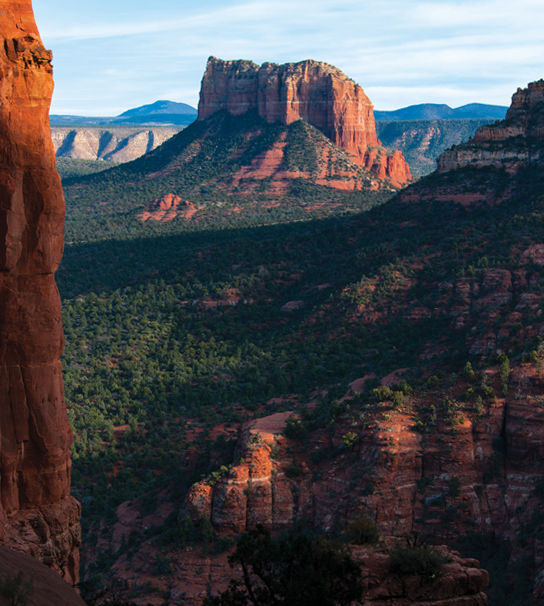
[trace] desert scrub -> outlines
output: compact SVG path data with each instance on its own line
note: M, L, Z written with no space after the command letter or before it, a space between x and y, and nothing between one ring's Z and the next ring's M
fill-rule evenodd
M348 534L352 541L358 545L376 545L380 540L380 532L376 523L366 516L361 516L352 521L348 527Z
M440 552L432 547L416 545L407 545L405 546L396 546L390 552L390 572L402 576L415 574L421 576L426 582L430 582L442 576L443 572L443 565L446 560L445 556Z

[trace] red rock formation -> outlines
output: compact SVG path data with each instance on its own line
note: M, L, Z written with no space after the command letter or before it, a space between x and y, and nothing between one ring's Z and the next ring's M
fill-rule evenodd
M411 179L409 168L399 151L389 158L384 155L379 167L374 168L368 157L374 153L370 149L379 145L376 133L372 104L361 87L336 68L325 63L310 60L280 65L265 62L261 67L250 61L223 61L210 56L202 82L199 106L199 121L222 109L226 110L234 116L256 108L260 116L270 123L279 122L286 125L302 119L319 129L336 145L348 151L359 165L367 166L381 179L389 177L398 187Z
M489 397L476 412L455 413L455 421L442 419L434 413L418 418L421 410L438 410L437 397L433 393L410 398L400 410L388 409L383 402L373 411L347 413L331 438L327 430L313 434L309 445L280 435L286 414L261 419L248 425L240 440L233 468L213 485L206 481L192 486L182 515L190 515L195 521L206 516L219 531L241 532L261 523L275 529L285 528L302 519L309 520L316 528L329 529L337 516L343 523L363 514L375 518L384 536L402 536L414 532L452 542L460 531L472 528L483 534L515 539L521 524L527 524L538 501L535 488L544 478L542 436L544 432L542 393L544 382L532 364L523 364L512 371L508 397ZM485 383L500 395L501 383L496 369L488 369ZM535 540L534 565L541 568L544 554L539 541ZM350 432L356 436L351 452L344 447L344 437ZM457 406L467 386L460 385L452 400ZM459 489L451 489L454 477ZM497 443L504 444L504 450L497 450ZM272 422L273 429L266 429L266 424Z
M483 591L488 586L489 578L487 571L481 570L478 560L463 558L455 551L448 551L446 547L441 547L442 552L448 561L444 566L444 575L432 582L427 582L417 575L400 576L389 573L389 555L379 550L358 548L354 549L354 555L362 565L365 595L361 603L364 606L405 606L417 604L424 606L487 606L488 600Z
M258 522L274 528L292 524L295 518L293 510L294 500L291 485L284 472L275 465L271 457L272 449L279 448L284 439L280 434L285 428L285 423L291 412L275 414L250 423L239 442L235 456L238 462L230 471L212 487L208 481L199 482L191 488L186 501L184 513L196 521L203 517L208 517L217 528L239 532L255 527Z
M37 557L62 574L69 582L76 582L78 574L79 505L69 494L71 465L69 456L72 434L65 407L60 361L64 340L61 322L60 298L54 280L54 274L60 262L63 250L64 203L60 180L55 168L54 154L49 127L48 114L53 87L51 53L43 47L35 24L30 0L15 2L0 0L1 27L0 62L0 271L0 473L0 541Z
M476 132L474 139L445 151L438 160L437 172L445 172L468 166L477 167L492 166L505 169L513 175L523 166L529 163L543 163L544 157L541 150L544 137L544 79L530 84L526 89L520 89L512 96L512 103L504 120L494 124L481 126ZM535 145L535 140L541 143Z
M352 546L353 557L361 565L364 593L361 606L405 606L416 604L427 606L487 606L487 598L483 591L488 583L488 572L480 569L479 561L469 558L461 558L458 552L449 550L443 546L438 548L445 554L444 574L433 582L426 581L417 575L401 576L390 572L390 559L386 549ZM218 555L198 544L188 545L169 554L173 570L169 575L157 577L154 567L163 549L155 537L149 539L131 556L124 549L112 568L116 576L125 585L127 594L132 587L141 587L148 582L162 591L170 590L170 599L176 601L181 598L187 606L199 606L210 591L216 595L227 588L230 579L238 576L239 571L228 566L226 553ZM158 506L154 513L141 517L141 504L138 500L121 505L117 511L117 520L109 532L99 533L97 544L94 548L95 553L110 550L114 553L127 541L132 532L141 533L147 528L160 526L172 511L172 505L163 495L159 495ZM250 434L255 438L275 435L285 417L273 415L259 421L262 431ZM146 604L153 600L152 595L140 596L137 603ZM390 547L396 541L390 538L386 541ZM207 499L205 490L199 498ZM199 517L196 509L193 514ZM135 577L134 570L139 571Z
M143 221L154 220L162 222L166 222L178 217L188 220L192 218L197 211L192 202L184 201L178 196L171 193L164 195L157 199L152 201L148 206L148 210L138 215L138 218Z

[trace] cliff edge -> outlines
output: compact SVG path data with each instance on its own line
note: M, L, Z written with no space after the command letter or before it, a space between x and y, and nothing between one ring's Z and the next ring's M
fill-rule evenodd
M70 448L72 436L65 405L60 358L64 343L61 319L60 299L54 279L63 251L64 202L60 179L56 171L48 118L49 106L53 89L51 53L43 47L34 19L30 0L15 2L0 0L1 27L0 56L0 231L0 446L0 542L12 548L32 555L63 575L68 582L75 583L78 577L79 514L80 506L70 495Z
M522 166L533 164L542 164L544 156L542 150L544 135L543 119L544 115L544 80L529 83L526 89L519 88L512 98L512 102L505 119L494 124L483 126L476 131L474 138L465 143L444 152L438 160L437 172L445 172L469 166L481 168L490 166L505 170L510 174L516 174Z

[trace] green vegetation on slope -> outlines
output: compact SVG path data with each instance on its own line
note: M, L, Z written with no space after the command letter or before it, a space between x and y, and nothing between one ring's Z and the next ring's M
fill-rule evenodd
M56 158L56 166L62 180L72 179L101 172L116 166L116 163L108 162L100 160L85 160L61 158Z
M68 247L58 275L67 341L64 362L67 400L76 434L73 488L85 500L84 519L111 513L121 501L145 493L151 486L181 484L183 452L196 438L206 472L209 431L220 422L234 426L256 410L270 411L269 398L294 395L304 404L316 389L329 388L330 394L342 395L348 382L371 372L381 377L398 368L412 368L415 378L428 367L458 369L465 364L472 339L490 330L489 307L473 306L462 329L452 331L457 294L443 285L461 279L480 288L489 269L519 269L530 263L517 249L541 241L544 218L541 198L525 194L503 206L469 209L450 203L405 204L397 200L356 217L246 229L213 231L166 237L102 242ZM529 332L516 330L502 341L511 358L530 352L538 344ZM530 264L534 290L544 286L543 268ZM491 326L505 324L511 307L502 305L494 314ZM280 308L289 301L301 301L303 306L288 313ZM526 308L523 323L535 323L536 310ZM485 178L497 185L502 175L490 170ZM476 180L471 170L456 174L456 179ZM187 423L195 421L202 431L197 439ZM521 177L541 188L536 176L528 173ZM413 312L422 309L426 312L414 320Z
M389 199L394 191L359 191L351 193L341 192L316 184L314 179L294 179L289 191L279 194L268 192L269 180L263 179L258 182L250 178L235 185L234 176L241 167L250 165L256 156L269 149L284 135L287 142L285 153L286 169L308 171L315 175L317 168L316 144L332 146L331 142L314 128L298 122L288 126L270 125L252 112L234 117L226 112L219 112L207 120L194 123L145 156L101 173L79 178L65 179L64 186L67 205L66 240L71 243L116 238L146 237L194 231L225 229L298 221L359 212ZM136 216L146 209L149 203L170 192L192 202L199 212L188 222L180 217L162 225L152 221L143 222ZM363 169L358 169L362 179L369 177ZM338 162L347 162L340 149Z

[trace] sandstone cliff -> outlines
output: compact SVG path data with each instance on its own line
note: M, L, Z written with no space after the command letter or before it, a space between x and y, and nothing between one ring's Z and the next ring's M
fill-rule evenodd
M59 177L56 171L48 120L48 112L53 87L51 53L43 47L35 24L30 0L15 2L1 0L0 5L2 43L0 47L0 150L0 236L2 241L0 251L0 466L2 482L0 492L0 540L11 547L33 555L61 573L71 583L78 578L79 505L70 495L70 463L69 450L72 434L65 407L60 359L64 341L61 322L60 300L54 279L63 251L64 200Z
M531 164L542 164L544 157L542 150L544 135L543 119L544 115L544 81L540 80L529 84L526 89L520 89L512 96L512 103L504 120L491 125L484 125L476 131L474 138L468 142L453 148L443 153L438 160L437 172L445 172L464 167L485 167L490 166L505 170L511 174L517 173L521 167Z
M240 115L254 108L270 124L278 122L287 125L300 119L304 120L320 130L336 145L349 152L357 163L375 171L379 178L390 177L398 184L404 184L411 178L409 169L401 154L397 153L376 168L371 149L379 145L377 138L372 104L361 87L336 68L328 64L310 60L282 65L267 63L259 66L250 61L223 61L210 56L202 82L199 106L199 121L223 109L234 115Z
M347 394L344 400L345 412L337 418L333 433L329 427L307 435L305 442L284 436L286 412L251 422L242 434L234 458L235 464L219 478L214 477L192 486L180 516L189 516L196 522L205 517L220 531L239 533L261 523L273 529L285 528L301 520L308 520L316 527L330 530L336 518L344 523L360 515L371 515L385 536L403 536L413 532L451 545L467 528L488 537L500 537L514 546L513 560L524 552L527 566L541 571L544 554L538 533L526 536L531 525L537 524L540 499L538 489L544 481L542 466L542 374L538 364L526 363L513 368L505 397L504 381L493 367L484 372L481 379L456 380L429 390L420 390L405 399L403 405L393 404L386 394L373 405L358 405L356 396ZM466 402L467 394L483 389L489 395L481 404ZM538 582L534 595L540 597L544 592ZM384 605L394 596L383 592ZM346 435L351 435L351 446L346 446Z
M182 515L188 515L196 522L204 516L218 529L238 533L253 528L258 523L277 529L287 527L302 519L310 520L315 527L329 529L336 515L345 522L363 513L372 515L385 535L402 536L416 531L439 540L452 540L468 521L481 532L514 537L524 516L538 501L533 490L544 478L541 464L544 456L540 440L542 429L540 398L542 380L532 364L523 364L511 374L509 398L498 398L500 384L496 369L485 372L485 384L497 388L475 415L470 406L461 406L462 389L471 385L459 384L446 402L435 406L440 390L407 398L403 407L391 406L386 397L375 407L366 406L362 413L353 401L333 432L323 430L312 435L310 446L282 435L288 413L280 413L251 422L242 435L235 453L233 467L219 479L204 480L190 488ZM348 448L344 438L352 433L354 445ZM452 477L457 477L455 491L451 486ZM354 396L347 394L345 402L350 403Z
M361 446L352 452L342 448L342 436L353 423L346 415L331 438L337 453L323 458L317 463L311 460L328 446L328 430L315 435L304 445L283 435L290 412L284 412L249 422L241 434L234 456L234 464L230 469L223 467L208 479L193 486L179 515L179 527L183 527L189 516L197 527L206 518L224 535L235 534L262 524L276 530L292 527L296 521L307 520L329 531L335 518L350 519L364 512L389 523L383 526L389 547L397 541L392 537L414 529L414 517L420 514L421 505L416 505L417 483L423 472L413 464L423 445L419 438L404 440L401 466L392 467L385 436L373 436L376 427L360 428ZM154 569L160 557L160 530L175 513L174 505L163 493L157 500L155 511L142 516L142 503L137 501L120 505L114 527L101 532L94 553L110 550L118 555L112 571L125 585L127 591L148 581L171 590L172 600L182 595L186 604L198 605L210 590L217 593L226 589L229 579L238 574L227 566L227 554L218 554L211 548L188 543L170 555L172 568L168 576L158 579ZM362 566L365 591L362 605L399 606L416 602L430 606L486 606L487 598L483 591L488 583L488 575L476 560L461 558L459 553L442 546L447 558L443 577L429 584L418 576L400 577L391 572L386 544L375 548L353 547L353 554ZM126 551L127 540L136 534L150 537L131 553ZM371 496L359 470L374 468L366 474L376 482L375 493ZM428 468L427 473L442 485L448 485L443 470L435 473ZM396 502L397 498L404 502L402 512ZM411 434L410 428L399 429L400 433ZM465 498L459 497L456 503L461 504ZM400 517L400 525L392 523ZM133 570L140 571L135 578Z
M133 160L151 151L179 132L182 127L156 127L148 128L108 127L104 128L94 127L52 127L52 139L56 156L63 158L94 160L102 160L121 163Z

